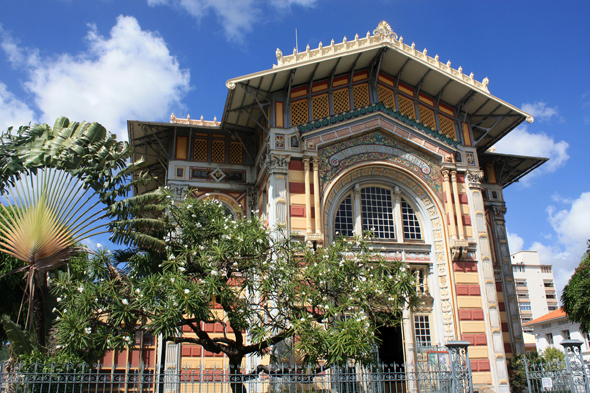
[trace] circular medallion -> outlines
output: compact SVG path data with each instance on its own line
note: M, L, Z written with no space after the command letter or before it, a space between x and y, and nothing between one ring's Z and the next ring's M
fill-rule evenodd
M330 164L335 167L339 165L339 161L336 157L332 157L330 160Z

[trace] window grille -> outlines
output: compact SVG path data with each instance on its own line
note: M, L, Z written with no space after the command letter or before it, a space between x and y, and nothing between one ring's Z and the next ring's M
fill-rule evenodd
M374 236L378 238L391 239L395 238L394 224L393 207L391 191L383 188L375 187L366 187L361 190L362 220L363 231L372 231Z
M552 267L550 266L541 266L541 272L544 273L551 273L552 271Z
M309 121L308 104L307 98L291 103L291 125L294 126L305 123Z
M453 120L444 116L439 115L439 117L440 133L441 133L454 140L456 140L456 135L455 124Z
M406 201L402 199L401 203L402 213L402 217L404 232L404 239L413 240L421 240L421 231L419 222L417 216L412 208Z
M420 347L421 346L431 346L431 336L429 320L429 316L425 315L415 315L414 322L415 320L415 332L416 346Z
M229 151L229 163L232 164L242 164L243 162L243 152L241 143L237 142L230 142Z
M225 141L217 140L213 140L212 143L212 148L211 161L214 162L221 163L225 162Z
M378 85L378 93L379 101L381 102L388 107L393 109L396 110L394 90L393 92L393 90L381 85Z
M517 281L515 282L517 287L527 287L527 283L526 280L524 281Z
M343 236L353 236L354 225L353 220L353 215L352 198L349 194L341 203L336 213L334 226L335 234Z
M436 129L436 123L434 113L434 111L422 105L418 105L419 110L420 122L424 125L428 126L432 129Z
M353 86L353 101L355 108L366 106L370 104L369 91L368 84L361 84Z
M328 94L324 94L312 97L312 113L313 119L317 119L329 116L330 115L329 108L329 99Z
M531 303L519 303L519 307L521 311L531 311Z
M399 110L402 114L412 119L416 119L414 101L411 99L399 94L398 96Z
M334 113L338 113L345 112L350 110L350 105L349 88L343 88L333 92L333 105Z
M203 139L196 139L194 143L194 147L193 156L194 161L202 161L206 162L207 160L207 140Z

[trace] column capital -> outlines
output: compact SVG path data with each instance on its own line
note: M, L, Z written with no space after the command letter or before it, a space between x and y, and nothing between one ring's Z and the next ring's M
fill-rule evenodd
M290 156L277 155L273 155L269 154L265 160L264 165L269 173L269 174L278 173L287 173L290 160Z
M466 177L469 183L469 188L475 188L480 189L481 187L481 183L484 177L483 171L474 171L471 170L467 171Z

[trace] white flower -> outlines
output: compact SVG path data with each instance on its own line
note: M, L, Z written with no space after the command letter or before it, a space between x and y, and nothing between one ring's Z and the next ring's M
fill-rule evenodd
M188 204L187 209L191 209L193 206L194 205L189 205Z
M190 290L189 289L185 289L184 292L185 294L189 294L190 292Z
M178 269L182 272L184 272L186 269L183 267L179 267Z
M175 257L172 253L169 258L170 259L175 259Z
M138 287L135 291L136 294L139 294L140 293L140 289Z
M54 313L58 310L55 308L54 308L52 309L52 313Z
M122 304L126 305L130 304L129 303L127 299L122 299Z
M84 288L82 287L78 287L77 289L81 294L83 292Z
M57 299L57 302L61 302L62 300L61 296L60 298L59 296Z
M97 243L96 246L98 248L102 248L102 245L99 243Z
M99 313L102 313L103 310L100 308L96 311Z
M59 315L58 317L57 315L56 320L60 320L61 319Z
M92 330L90 327L86 327L85 329L85 333L87 334L91 334Z
M218 271L214 270L212 270L211 273L211 275L217 276L219 274Z
M175 278L171 278L170 280L172 284L173 283L175 282Z

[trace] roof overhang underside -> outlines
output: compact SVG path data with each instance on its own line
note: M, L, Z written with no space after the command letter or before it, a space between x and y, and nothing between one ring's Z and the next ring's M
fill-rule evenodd
M402 82L412 86L442 102L455 108L455 113L465 112L474 128L475 144L479 151L485 151L527 118L532 121L530 115L490 94L463 81L458 77L442 71L427 63L402 52L397 48L385 42L377 46L299 62L292 65L283 66L229 80L226 84L229 89L224 111L221 127L238 130L255 129L265 116L260 106L270 105L270 94L281 91L287 92L289 88L304 85L365 69L370 71L369 76L374 75L378 70L397 78Z
M479 153L480 166L483 168L488 164L492 164L496 172L496 179L498 184L505 188L511 184L517 182L526 175L547 161L549 158L523 156L495 153L489 152Z

